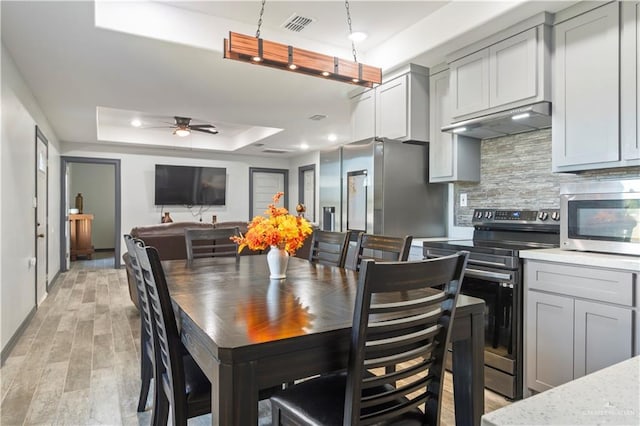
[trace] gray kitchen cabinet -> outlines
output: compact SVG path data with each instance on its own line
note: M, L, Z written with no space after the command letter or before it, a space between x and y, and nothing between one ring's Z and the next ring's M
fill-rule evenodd
M369 139L375 137L375 89L369 89L351 98L352 116L351 114L352 134L352 140L357 141L365 139Z
M553 148L552 168L555 173L640 165L640 149L638 141L638 37L638 1L630 2L612 2L558 23L554 28L555 44L552 143Z
M621 126L620 133L623 161L640 160L640 56L640 1L626 1L622 3L621 58L621 113L620 120Z
M539 25L525 29L523 23L505 34L504 40L483 41L450 56L451 81L452 117L455 121L505 109L512 108L543 100L550 101L551 94L548 76L550 67L550 55L549 51L550 37L547 22L548 16L543 14L530 23ZM472 48L483 46L490 42L491 44L479 50L469 52Z
M428 110L429 106L428 87L428 69L422 67L410 66L411 71L385 82L376 88L376 136L383 138L405 141L409 140L428 141L429 131Z
M528 293L526 325L527 347L527 361L526 368L528 388L541 392L573 380L573 372L574 368L573 353L574 330L573 326L574 310L574 299L569 297L532 291Z
M633 272L541 261L525 260L526 314L525 338L526 344L526 385L528 389L540 392L562 384L631 357L638 351L633 348L634 334L638 324L633 322L638 313L635 297L637 275Z
M489 106L496 106L505 105L522 100L535 98L537 94L537 28L532 28L528 30L489 47Z
M489 49L484 49L450 63L451 77L450 83L451 87L452 109L452 116L456 118L484 110L489 109Z
M377 137L405 141L409 140L427 142L429 134L429 97L428 68L411 64L392 75L385 77L385 82L378 87L357 94L351 98L352 110L351 109L352 141L358 141Z
M575 300L575 331L574 342L576 349L574 359L574 378L578 378L593 372L627 359L632 356L632 309L581 300Z
M568 20L555 26L555 55L552 138L553 144L553 171L569 171L590 168L599 163L615 162L619 160L619 68L619 4L614 2Z
M449 94L449 70L444 70L430 75L429 84L430 105L429 110L430 117L429 158L429 182L480 181L480 140L444 132L439 129L451 122L451 98Z

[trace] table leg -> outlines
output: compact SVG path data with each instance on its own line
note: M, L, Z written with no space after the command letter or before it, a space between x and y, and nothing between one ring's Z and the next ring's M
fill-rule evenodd
M233 426L256 425L258 420L258 390L256 379L255 363L246 363L232 365L218 364L218 379L212 382L212 426Z
M479 426L481 417L484 411L484 313L471 314L471 336L466 339L457 340L453 342L453 375L455 412L456 426L462 426L472 425Z

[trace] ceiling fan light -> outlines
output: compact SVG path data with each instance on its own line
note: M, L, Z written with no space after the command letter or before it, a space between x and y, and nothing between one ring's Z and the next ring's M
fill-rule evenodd
M185 137L189 135L191 133L189 129L187 128L176 128L173 133L178 136L181 137Z

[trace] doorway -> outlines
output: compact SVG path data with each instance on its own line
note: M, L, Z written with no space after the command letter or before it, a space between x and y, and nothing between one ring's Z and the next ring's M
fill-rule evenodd
M35 301L37 307L44 299L49 289L48 276L48 238L49 234L48 217L48 140L37 125L35 128L36 133L35 137L36 147L36 207L35 216L36 222L35 236L36 256L36 282Z
M120 268L121 242L121 168L119 159L111 159L62 156L61 161L61 228L64 232L64 238L61 238L60 257L61 268L64 272L69 269L72 255L72 235L74 244L81 240L78 232L83 233L82 237L91 242L81 244L90 246L78 250L74 247L74 257L81 255L83 259L104 257L108 258L107 262L115 269ZM72 216L73 222L69 214L70 209L76 208L76 197L82 210ZM72 222L75 229L69 228Z
M249 192L250 196L249 203L249 221L256 215L263 215L268 206L273 202L273 196L278 192L284 192L283 206L288 208L289 203L288 192L285 188L288 188L288 170L284 169L256 168L249 168L250 175L249 184Z
M315 181L316 179L315 164L303 166L298 168L299 180L298 178L299 195L298 202L304 205L306 210L304 215L307 220L311 222L316 222L316 211L315 202L316 198Z

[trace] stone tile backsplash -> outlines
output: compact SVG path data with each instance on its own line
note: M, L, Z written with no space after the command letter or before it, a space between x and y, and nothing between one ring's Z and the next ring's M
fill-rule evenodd
M471 226L473 209L491 207L509 209L559 208L559 188L561 183L594 180L613 177L630 178L640 176L640 167L632 167L591 171L578 174L551 173L551 128L537 131L481 141L481 181L477 183L458 183L454 184L455 200L455 226ZM460 207L459 202L459 193L467 193L467 207Z

